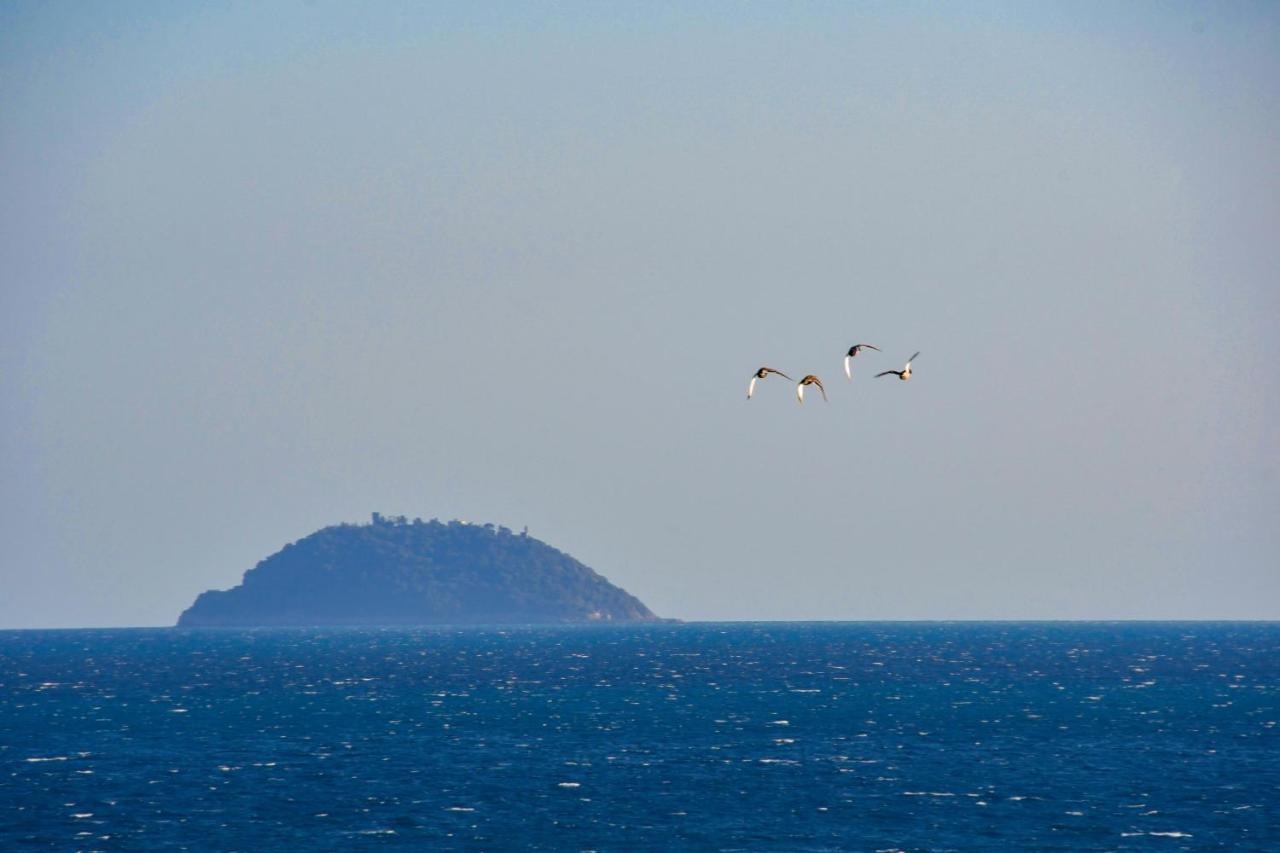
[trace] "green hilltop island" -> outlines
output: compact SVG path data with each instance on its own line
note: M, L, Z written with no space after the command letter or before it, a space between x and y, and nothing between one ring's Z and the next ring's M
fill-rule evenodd
M231 590L203 592L179 618L178 627L484 625L644 622L661 621L643 603L572 557L526 534L488 524L389 517L373 512L371 525L342 524L326 527L284 548L245 573L242 583Z

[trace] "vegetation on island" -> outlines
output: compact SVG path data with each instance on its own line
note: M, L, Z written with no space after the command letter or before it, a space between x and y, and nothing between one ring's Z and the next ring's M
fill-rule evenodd
M343 524L327 527L285 547L245 573L242 584L230 590L205 592L179 617L179 627L234 626L494 624L532 624L658 620L643 603L570 556L528 535L490 524L387 517L374 512L371 525Z

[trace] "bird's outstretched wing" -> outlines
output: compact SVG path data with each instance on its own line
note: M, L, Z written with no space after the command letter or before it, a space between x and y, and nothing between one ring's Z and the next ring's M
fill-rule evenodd
M747 400L751 399L757 381L757 377L753 375L750 381L747 396Z
M883 372L876 374L875 378L879 378L888 375L901 375L901 371L888 370Z
M882 351L878 347L868 344L860 344L859 346L877 351Z
M844 368L847 378L851 379L850 363L851 357L850 355L846 355L844 359Z
M817 385L819 388L825 401L828 401L827 395L825 393L825 389L820 381L817 377L813 377L813 383Z
M907 363L908 365L912 363L918 356L920 353L918 350L908 361Z
M782 372L782 371L770 368L764 368L769 373L775 373L781 376L789 381L794 381L789 376Z

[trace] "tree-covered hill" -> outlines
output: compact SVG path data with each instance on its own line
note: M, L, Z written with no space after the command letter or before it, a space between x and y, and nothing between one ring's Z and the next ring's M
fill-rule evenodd
M329 526L283 548L245 573L242 584L230 590L205 592L179 617L179 627L214 626L495 624L652 621L658 618L640 601L573 558L528 535L492 525L387 518L375 513L372 524Z

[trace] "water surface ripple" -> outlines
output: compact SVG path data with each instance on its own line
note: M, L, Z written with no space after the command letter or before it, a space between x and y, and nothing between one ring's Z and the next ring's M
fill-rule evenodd
M0 631L0 848L355 849L359 848L826 850L943 849L1280 849L1280 625L1243 623L813 624L760 623L492 629Z

